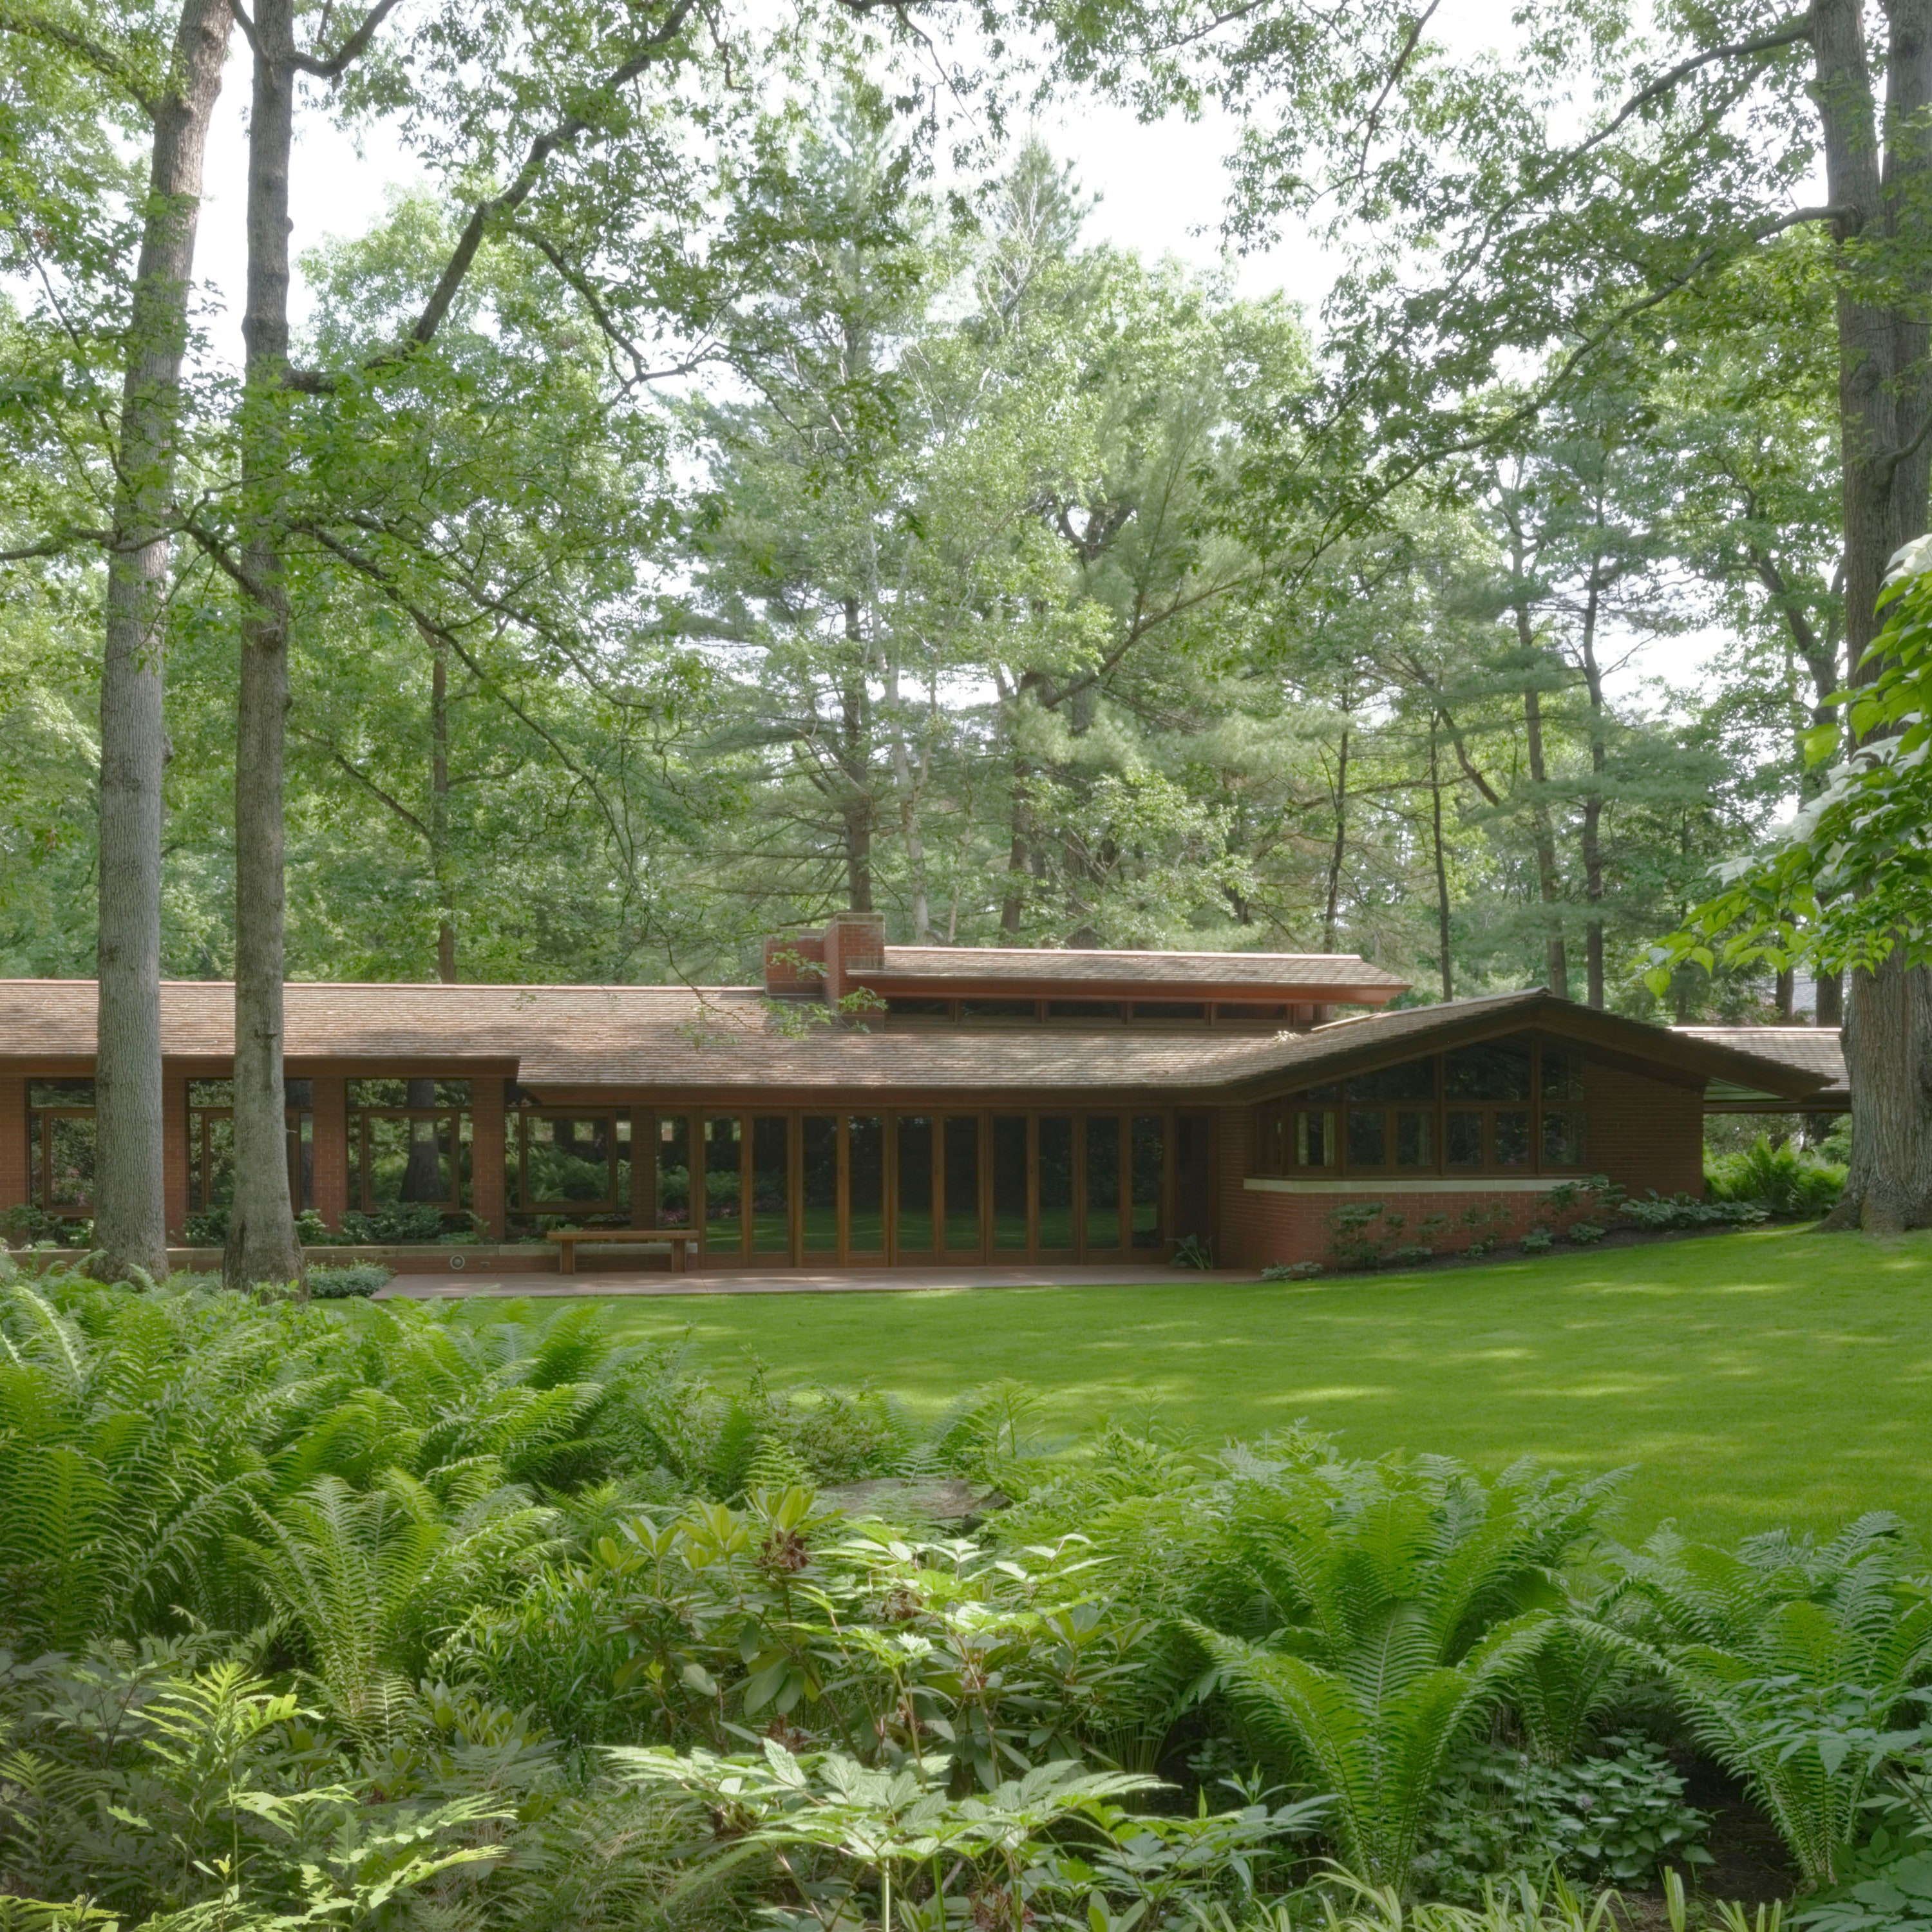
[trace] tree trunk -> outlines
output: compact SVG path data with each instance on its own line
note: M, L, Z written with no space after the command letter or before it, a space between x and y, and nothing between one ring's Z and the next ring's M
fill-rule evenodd
M295 79L292 0L258 0L248 178L245 390L242 404L242 478L247 533L242 566L250 587L242 622L236 782L236 904L234 1192L224 1271L230 1286L256 1288L300 1282L303 1272L287 1182L284 1067L284 884L283 808L284 744L290 692L288 652L290 619L281 526L290 393L281 382L288 353L289 187Z
M1346 853L1348 765L1351 734L1346 724L1340 737L1335 788L1336 830L1331 852L1324 916L1324 951L1333 955L1337 942L1341 874Z
M440 638L432 639L431 718L432 750L429 820L431 866L439 896L438 978L444 984L457 981L457 933L453 878L448 848L448 706L447 683L447 646Z
M168 1271L162 1150L164 1132L160 1006L162 784L166 756L163 622L170 555L165 525L176 474L176 433L207 130L218 92L232 19L228 0L186 0L176 35L170 88L155 104L148 201L132 300L107 583L100 704L94 1235L103 1279L122 1280L139 1270L158 1280Z
M1439 968L1443 1000L1447 1002L1454 999L1451 941L1450 911L1444 852L1442 785L1438 766L1438 748L1435 728L1432 726L1430 746L1430 778L1431 790L1434 866L1438 908Z
M1585 800L1581 830L1581 845L1586 906L1586 1004L1600 1011L1606 1005L1604 926L1602 909L1604 889L1601 838L1606 754L1604 740L1604 704L1600 670L1594 649L1601 600L1598 567L1594 562L1580 635L1580 652L1588 705L1592 785Z
M1532 818L1540 902L1544 909L1546 973L1548 990L1564 999L1570 997L1566 943L1558 921L1559 884L1553 825L1548 807L1546 788L1547 780L1539 693L1532 684L1525 692L1526 731L1532 779L1536 793Z
M1864 682L1874 672L1864 656L1880 626L1876 602L1891 555L1925 526L1930 449L1924 437L1926 328L1905 306L1874 307L1859 298L1857 277L1873 273L1854 261L1838 298L1846 640L1852 681ZM1910 248L1928 173L1927 107L1932 93L1932 0L1898 0L1890 8L1883 170L1880 169L1876 104L1858 0L1819 0L1812 14L1819 107L1824 136L1828 190L1841 244L1856 235L1867 248ZM1853 973L1844 1027L1853 1124L1852 1160L1845 1194L1826 1225L1885 1232L1932 1223L1932 980L1895 954L1874 972Z
M868 912L873 910L872 851L874 804L871 788L869 704L862 664L849 668L841 681L841 736L838 760L846 790L842 808L848 880L847 898L850 910ZM858 598L848 597L844 602L846 636L856 649L863 649Z

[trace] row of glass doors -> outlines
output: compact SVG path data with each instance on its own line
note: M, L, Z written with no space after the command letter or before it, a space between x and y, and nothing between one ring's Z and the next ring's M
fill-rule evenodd
M699 1226L703 1258L710 1264L861 1265L1012 1260L1158 1260L1179 1233L1207 1232L1207 1121L1204 1117L1141 1112L881 1113L680 1114L656 1116L650 1216L658 1226Z

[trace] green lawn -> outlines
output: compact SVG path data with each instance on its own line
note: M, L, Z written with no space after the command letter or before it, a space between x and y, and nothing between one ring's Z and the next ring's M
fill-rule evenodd
M689 1334L713 1373L730 1378L752 1350L784 1381L876 1382L920 1408L938 1410L962 1386L1011 1376L1040 1390L1047 1426L1074 1431L1156 1398L1164 1419L1219 1442L1305 1418L1363 1454L1399 1448L1450 1453L1490 1472L1526 1454L1576 1472L1635 1464L1621 1525L1631 1535L1672 1516L1688 1533L1722 1538L1784 1522L1822 1529L1867 1507L1893 1507L1932 1534L1932 1235L1886 1242L1778 1229L1424 1274L1244 1287L1202 1284L1182 1274L1158 1286L611 1301L614 1320L636 1334Z

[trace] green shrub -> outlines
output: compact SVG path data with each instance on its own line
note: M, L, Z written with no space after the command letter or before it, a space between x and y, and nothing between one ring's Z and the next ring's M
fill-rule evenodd
M1586 1245L1593 1244L1603 1240L1608 1231L1603 1225L1587 1221L1574 1223L1567 1230L1565 1238L1572 1242Z
M1533 1228L1525 1234L1520 1244L1525 1254L1537 1255L1549 1252L1554 1246L1555 1237L1547 1228Z
M1215 1266L1211 1238L1191 1234L1181 1236L1176 1244L1172 1264L1178 1269L1210 1271Z
M1784 1218L1817 1219L1828 1213L1843 1193L1846 1169L1805 1155L1792 1141L1774 1146L1767 1136L1760 1136L1749 1148L1706 1164L1706 1195L1713 1202L1760 1203L1772 1215Z
M1771 1210L1759 1201L1700 1201L1686 1193L1660 1197L1653 1190L1643 1198L1624 1200L1618 1212L1646 1232L1720 1226L1744 1226L1761 1222L1769 1218Z
M309 1294L317 1300L340 1300L372 1295L392 1278L392 1271L380 1263L365 1263L338 1266L316 1265L307 1271Z
M1318 1262L1309 1261L1294 1263L1276 1262L1269 1264L1262 1269L1262 1279L1265 1281L1300 1281L1319 1278L1325 1271L1323 1264Z
M1708 1864L1708 1815L1684 1802L1684 1780L1655 1743L1639 1737L1612 1736L1595 1752L1566 1765L1543 1765L1528 1754L1484 1744L1459 1756L1413 1870L1427 1894L1468 1904L1480 1900L1485 1882L1514 1872L1556 1868L1586 1882L1649 1888L1664 1863Z

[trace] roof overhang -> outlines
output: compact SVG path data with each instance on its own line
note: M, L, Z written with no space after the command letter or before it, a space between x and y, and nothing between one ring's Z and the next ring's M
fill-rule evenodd
M1774 1096L1786 1103L1808 1100L1827 1086L1827 1077L1715 1042L1692 1040L1663 1027L1584 1006L1538 988L1520 994L1445 1005L1434 1011L1435 1023L1408 1024L1394 1038L1384 1030L1392 1016L1374 1016L1318 1030L1290 1063L1229 1083L1244 1098L1264 1099L1297 1091L1314 1082L1369 1071L1456 1047L1528 1030L1584 1047L1599 1061L1652 1078L1702 1092L1714 1080Z
M1159 1004L1208 1002L1224 1005L1284 1004L1384 1006L1408 988L1400 982L1377 984L1310 981L1270 985L1224 980L1111 979L1101 974L1076 980L1045 976L1024 978L1010 974L976 979L964 971L942 974L860 968L844 976L852 983L885 997L1082 1000L1093 999Z

